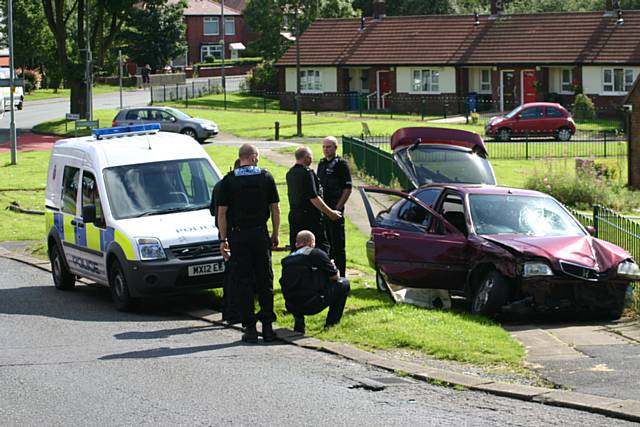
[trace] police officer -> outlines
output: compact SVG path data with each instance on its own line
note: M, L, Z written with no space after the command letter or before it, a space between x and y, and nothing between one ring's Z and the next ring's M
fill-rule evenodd
M352 184L351 175L348 164L344 159L337 155L338 142L336 138L332 136L328 136L323 141L323 150L324 158L318 163L317 174L323 189L324 199L325 203L332 209L338 210L343 214L345 205L352 191ZM346 277L346 263L344 218L343 217L335 221L324 221L324 226L330 249L329 255L335 262L342 277Z
M238 287L242 313L242 323L244 327L243 341L253 343L258 341L256 326L257 319L261 321L264 342L274 341L276 337L272 328L272 323L276 318L273 308L273 273L271 265L271 249L278 246L278 231L280 222L279 197L273 176L267 171L258 167L259 154L257 148L250 144L243 144L239 150L240 166L227 174L222 181L218 205L220 241L220 249L226 261L232 255L234 259L234 279ZM254 309L254 294L257 294L260 310L256 316ZM267 221L271 215L272 233L270 238L267 229Z
M333 221L337 220L341 217L341 213L328 207L322 198L322 190L317 176L313 170L309 168L313 159L311 150L307 147L301 146L295 152L295 163L286 174L286 180L288 188L288 197L290 208L289 216L290 238L290 245L292 252L295 247L295 238L300 230L310 230L316 237L316 242L318 247L329 253L329 249L321 219L323 214Z
M305 323L304 316L316 314L328 307L330 307L326 318L325 327L329 327L338 323L342 317L347 297L350 291L349 282L344 278L340 278L339 273L335 265L323 250L315 248L315 237L309 230L304 230L297 234L296 243L296 250L282 260L282 276L280 281L286 307L295 317L294 331L304 334L305 330Z

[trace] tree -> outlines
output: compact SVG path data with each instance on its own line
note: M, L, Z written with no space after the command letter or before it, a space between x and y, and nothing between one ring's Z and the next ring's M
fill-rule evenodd
M70 98L70 109L72 113L78 113L85 118L87 113L85 75L85 56L86 42L88 38L93 54L94 63L98 68L102 65L110 48L133 6L138 3L134 0L41 0L48 26L53 34L55 45L56 58L71 91ZM85 28L88 20L89 31Z
M285 25L293 34L295 32L296 19L292 12L296 10L300 11L297 20L301 34L316 18L338 18L356 16L349 0L251 0L244 11L245 21L252 31L258 34L258 38L250 44L249 48L270 61L279 58L291 44L279 34L285 30Z
M149 64L153 70L161 69L172 59L184 52L186 44L184 38L186 30L183 17L183 12L187 5L186 1L182 0L177 3L169 4L167 0L148 0L144 5L133 9L127 22L127 27L123 31L119 38L126 47L125 50L133 61L139 64Z

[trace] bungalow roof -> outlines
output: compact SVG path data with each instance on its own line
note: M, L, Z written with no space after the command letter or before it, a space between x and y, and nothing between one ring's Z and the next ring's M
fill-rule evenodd
M343 19L321 20L314 22L300 38L301 65L306 65L481 65L512 64L640 64L640 11L624 11L624 25L616 25L617 17L603 16L603 12L505 15L493 20L488 16L480 16L478 26L474 25L474 17L467 15L444 15L385 17L377 21L366 19L364 30L360 31L360 19ZM281 66L295 65L295 45L292 45L275 65Z

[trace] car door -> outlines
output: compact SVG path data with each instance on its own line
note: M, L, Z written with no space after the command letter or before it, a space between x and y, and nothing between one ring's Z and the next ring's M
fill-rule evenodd
M546 107L545 124L546 122L547 133L552 134L561 127L565 125L566 119L563 112L559 109L555 107Z
M145 109L134 109L127 112L124 121L124 125L132 125L143 124L145 119L148 117L147 110Z
M157 110L156 109L155 114L157 119L160 124L163 131L172 132L176 132L176 133L180 131L180 125L177 118L167 111Z
M375 266L389 283L406 287L460 290L464 288L464 278L466 274L466 236L462 233L426 204L414 196L401 192L373 187L362 187L360 191L371 226L371 238L368 249L372 249ZM389 212L386 216L375 216L367 197L367 192L399 196L401 200Z
M521 135L533 135L541 133L544 123L543 117L544 117L543 107L539 107L529 107L522 110L517 116L513 132Z

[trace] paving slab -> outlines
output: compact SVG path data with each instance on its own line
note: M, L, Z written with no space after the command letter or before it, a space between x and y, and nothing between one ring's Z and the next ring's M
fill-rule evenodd
M474 390L489 392L498 395L526 400L531 400L536 396L549 392L550 389L546 388L517 384L512 384L497 382L492 382L481 384L469 387Z
M585 346L606 345L606 346L627 344L629 341L619 335L611 333L604 325L577 325L573 326L563 325L558 326L544 327L544 330L553 335L566 344L572 346Z
M510 329L507 325L505 328L510 331L512 336L523 344L527 351L526 359L529 364L539 364L549 360L570 360L588 357L555 336L547 331L532 325L528 329L521 327Z
M484 384L492 383L492 380L476 376L466 375L446 371L441 369L429 368L422 368L419 372L412 375L415 379L416 378L428 381L438 381L446 384L462 386L468 388L470 388Z

